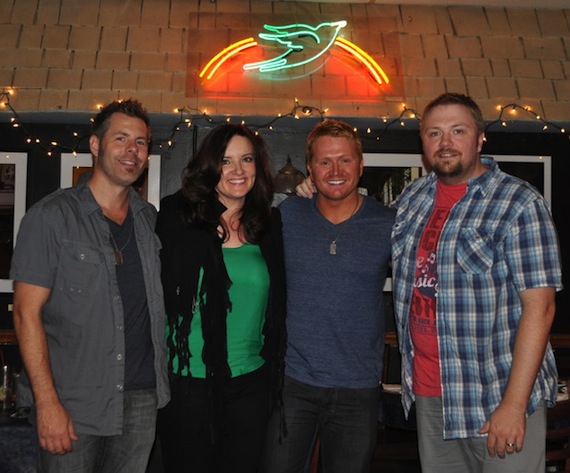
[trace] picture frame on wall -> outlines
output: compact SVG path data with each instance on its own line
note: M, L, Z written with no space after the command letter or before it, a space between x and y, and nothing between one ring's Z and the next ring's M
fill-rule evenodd
M160 174L161 170L160 161L160 155L149 155L147 167L139 179L134 185L135 188L143 198L153 205L159 211L160 201ZM83 174L90 171L92 167L92 155L89 153L81 153L77 154L67 153L62 153L61 158L60 181L60 188L66 188L75 185Z
M25 213L26 207L27 163L28 155L26 153L0 152L0 293L13 293L13 282L9 277L11 259L21 220Z
M360 184L366 188L365 192L376 197L387 206L397 197L405 185L428 172L423 163L422 154L374 153L363 153L364 161L364 174ZM543 195L547 202L551 204L552 192L552 157L544 155L511 155L489 154L498 164L501 170L518 177L530 183Z

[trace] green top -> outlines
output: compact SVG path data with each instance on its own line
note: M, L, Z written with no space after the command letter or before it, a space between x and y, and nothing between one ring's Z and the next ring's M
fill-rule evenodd
M232 284L229 290L229 296L232 307L227 316L227 339L228 363L233 377L249 373L257 369L263 365L264 361L260 354L264 341L262 332L268 300L270 279L267 267L259 246L247 243L239 247L231 248L222 248L224 260ZM192 320L189 338L190 358L190 369L192 377L199 378L205 378L205 366L201 356L204 343L202 331L200 310L197 306ZM178 360L176 356L173 360L173 372L178 373ZM188 376L188 370L183 367L181 375ZM200 271L199 286L202 282L203 270ZM167 325L167 337L170 335Z

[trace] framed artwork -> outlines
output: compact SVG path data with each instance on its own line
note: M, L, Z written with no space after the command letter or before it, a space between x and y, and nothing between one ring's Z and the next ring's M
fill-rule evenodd
M426 169L423 165L421 155L416 154L364 153L364 170L359 185L363 193L373 197L385 205L389 205L400 193L404 187L415 179L427 173Z
M549 204L552 204L552 157L539 155L491 155L498 163L501 170L525 180L534 186L544 197Z
M27 154L27 153L0 152L0 292L6 293L13 292L13 282L9 278L11 259L19 228L20 222L26 211Z
M133 185L140 195L159 210L160 200L160 174L161 170L160 163L160 155L149 155L147 167L137 182ZM92 167L92 155L89 153L74 154L70 153L62 153L61 158L60 181L60 187L64 188L74 186L83 174L90 171Z

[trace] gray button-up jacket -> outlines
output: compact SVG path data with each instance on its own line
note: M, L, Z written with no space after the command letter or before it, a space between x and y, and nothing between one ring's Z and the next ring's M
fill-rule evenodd
M75 187L54 192L30 208L22 220L12 261L10 275L11 279L52 289L51 294L43 309L42 318L47 337L51 366L57 391L61 401L72 417L76 431L96 435L117 435L122 433L125 351L123 307L116 276L115 263L109 228L102 211L85 182ZM130 190L130 205L134 220L134 228L144 274L146 294L150 313L158 407L165 406L169 398L164 330L165 318L159 259L160 242L154 231L156 219L156 209Z

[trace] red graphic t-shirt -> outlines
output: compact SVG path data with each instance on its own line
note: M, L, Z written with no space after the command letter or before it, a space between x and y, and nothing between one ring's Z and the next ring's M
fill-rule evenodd
M414 348L413 373L413 394L424 396L441 396L441 389L438 343L436 324L436 304L438 288L437 257L437 246L440 235L452 207L466 193L467 183L449 187L438 181L436 195L435 206L421 239L416 258L416 273L411 307L409 324L412 341Z

